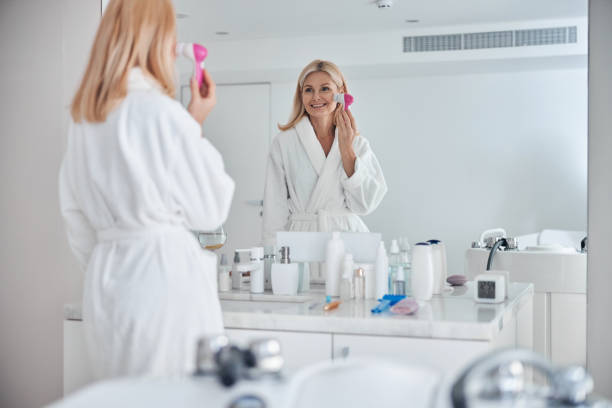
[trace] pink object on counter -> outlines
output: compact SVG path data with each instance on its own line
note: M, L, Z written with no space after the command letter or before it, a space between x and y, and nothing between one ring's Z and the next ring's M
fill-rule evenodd
M397 303L389 309L393 313L398 314L409 315L415 313L419 308L418 304L416 300L412 298L405 298Z
M464 285L467 281L467 278L463 275L451 275L445 280L452 286L460 286Z

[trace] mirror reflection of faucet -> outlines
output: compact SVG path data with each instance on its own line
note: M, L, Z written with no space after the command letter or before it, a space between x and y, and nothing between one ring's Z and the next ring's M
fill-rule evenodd
M232 271L232 286L235 290L237 285L239 290L250 290L251 293L264 293L264 247L254 247L247 249L239 249L235 250L234 261L234 267ZM246 263L240 263L240 252L246 252L250 253L250 262Z

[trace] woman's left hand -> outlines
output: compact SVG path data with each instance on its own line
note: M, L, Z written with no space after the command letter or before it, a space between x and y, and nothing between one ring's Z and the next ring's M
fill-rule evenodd
M354 173L354 168L356 157L353 148L353 142L357 133L357 129L353 115L349 110L345 110L342 108L336 111L336 124L338 131L339 147L342 158L343 165L346 175L350 178Z

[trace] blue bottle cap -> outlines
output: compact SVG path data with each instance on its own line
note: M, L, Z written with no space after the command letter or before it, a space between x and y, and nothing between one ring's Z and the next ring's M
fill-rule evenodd
M438 244L442 241L436 239L433 239L426 241L431 244Z
M420 243L416 243L415 245L422 246L428 246L431 244L428 242L418 242Z

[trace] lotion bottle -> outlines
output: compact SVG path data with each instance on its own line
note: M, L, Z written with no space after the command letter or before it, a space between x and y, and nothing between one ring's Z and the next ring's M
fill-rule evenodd
M378 251L377 256L375 268L376 282L376 298L381 300L387 292L388 288L388 260L384 244L385 243L381 240Z
M343 262L343 267L342 280L340 286L340 296L342 300L348 300L353 299L354 295L353 269L354 265L353 258L351 254L345 254Z
M430 300L433 294L433 288L434 278L432 246L426 242L421 242L414 245L412 256L412 274L411 278L412 288L412 296L419 302Z
M339 290L339 284L343 260L345 251L343 242L340 238L340 232L332 232L332 239L328 242L326 250L326 275L325 279L326 287L326 295L336 297L340 295Z

